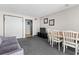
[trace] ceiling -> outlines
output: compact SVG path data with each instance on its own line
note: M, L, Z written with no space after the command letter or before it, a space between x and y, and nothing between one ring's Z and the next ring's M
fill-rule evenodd
M13 13L25 15L29 16L40 17L45 16L49 14L57 12L71 7L76 5L71 4L73 5L63 4L0 4L0 11L12 12Z

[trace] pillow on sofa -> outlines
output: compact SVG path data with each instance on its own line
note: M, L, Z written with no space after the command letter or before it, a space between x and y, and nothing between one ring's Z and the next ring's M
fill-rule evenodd
M3 40L3 36L0 36L0 46Z
M9 42L9 43L16 42L17 42L16 39L17 41L16 36L8 37L0 36L0 44L6 42L4 43L7 44ZM8 41L8 42L6 41L7 39ZM2 45L3 45L4 44L2 44Z
M0 46L2 42L2 41L1 37L0 40Z

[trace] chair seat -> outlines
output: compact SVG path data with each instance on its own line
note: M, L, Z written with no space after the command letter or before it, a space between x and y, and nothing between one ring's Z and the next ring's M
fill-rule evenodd
M76 44L71 42L67 42L66 40L65 44L66 46L70 46L74 48L76 47ZM79 47L79 43L77 44L78 46ZM78 49L79 49L79 48L78 48Z
M62 40L58 39L60 40L56 39L53 39L54 42L62 42L64 40Z

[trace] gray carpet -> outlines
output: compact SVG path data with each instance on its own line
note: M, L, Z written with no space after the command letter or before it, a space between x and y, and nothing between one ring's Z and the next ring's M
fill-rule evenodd
M35 36L31 38L22 39L18 39L19 42L21 46L24 50L24 54L27 55L73 55L74 53L72 50L68 49L66 49L66 53L65 54L62 52L62 48L61 46L61 51L58 51L57 48L57 44L55 44L53 48L50 46L46 39L43 39L36 36ZM74 49L73 48L73 50L74 50Z

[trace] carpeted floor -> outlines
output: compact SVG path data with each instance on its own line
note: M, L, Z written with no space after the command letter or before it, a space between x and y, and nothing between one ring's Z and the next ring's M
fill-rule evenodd
M68 49L66 49L66 53L64 54L63 54L62 49L61 47L61 51L58 51L57 48L57 44L55 44L53 48L50 46L46 39L43 39L36 36L35 36L31 38L22 39L18 39L19 42L21 46L24 50L24 54L26 55L73 55L74 53L74 52Z

